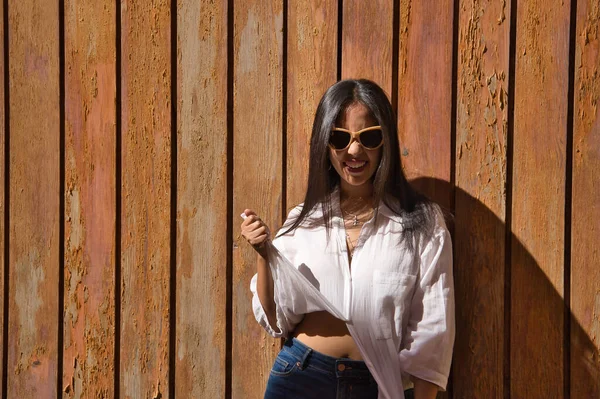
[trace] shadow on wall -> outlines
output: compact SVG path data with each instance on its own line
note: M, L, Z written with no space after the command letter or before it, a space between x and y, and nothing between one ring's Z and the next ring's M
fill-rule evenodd
M458 187L452 187L448 182L432 178L419 178L410 182L419 190L446 209L451 209L454 201L456 211L453 219L448 223L453 235L455 259L454 270L456 297L457 330L453 366L453 383L454 397L461 397L466 393L476 394L493 393L495 397L501 397L503 389L503 353L505 334L509 333L505 321L505 274L506 240L505 223L480 201ZM552 374L553 370L563 370L563 354L546 354L547 347L564 351L565 341L560 331L564 321L565 301L533 257L514 234L510 233L511 251L519 254L519 261L512 265L510 283L524 293L519 304L514 304L515 298L511 298L511 369L515 370L515 364L525 362L530 369L511 372L510 379L514 389L514 381L521 387L527 377L548 377L531 384L531 397L537 397L542 393L538 389L552 378L563 378ZM571 397L598 397L600 390L600 353L593 341L590 336L570 313L570 346ZM560 324L545 337L540 335L540 329L527 327L550 324L548 320L557 320ZM554 362L548 361L553 356Z

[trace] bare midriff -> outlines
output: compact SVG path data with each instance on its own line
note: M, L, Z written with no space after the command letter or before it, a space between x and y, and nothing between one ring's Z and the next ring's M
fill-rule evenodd
M355 360L362 360L361 354L354 340L350 334L344 321L337 319L329 313L324 311L306 314L302 321L296 327L294 331L293 336L306 345L316 351L332 357L341 358L349 358Z

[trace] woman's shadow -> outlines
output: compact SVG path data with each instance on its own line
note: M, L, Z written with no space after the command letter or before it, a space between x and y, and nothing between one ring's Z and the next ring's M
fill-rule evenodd
M573 315L561 295L533 257L506 224L484 204L460 188L451 186L448 182L432 178L419 178L410 182L420 191L452 213L447 218L448 227L453 234L456 311L456 334L451 381L449 391L453 398L501 398L510 393L512 397L540 398L545 397L600 398L600 356L598 346L591 338L600 343L599 331L586 332ZM590 313L594 308L594 296L583 300L589 302ZM592 321L600 326L600 314L592 314Z

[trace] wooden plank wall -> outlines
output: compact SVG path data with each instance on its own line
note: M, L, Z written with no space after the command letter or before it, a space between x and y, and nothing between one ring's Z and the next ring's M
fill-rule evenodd
M565 328L563 314L565 287L565 258L564 254L565 210L564 201L548 201L549 198L566 199L566 161L568 93L569 31L570 1L543 6L541 2L528 0L519 2L516 10L517 32L526 32L516 37L514 111L514 124L511 226L512 233L511 252L511 334L510 341L511 395L561 397L565 388L564 351ZM545 367L534 367L541 357L545 358ZM531 384L531 381L545 381L545 384Z
M572 208L570 269L571 327L569 341L571 354L570 361L567 365L570 369L571 397L600 397L600 267L600 252L597 244L600 240L600 227L598 222L600 215L600 204L596 197L600 188L598 174L600 167L600 109L598 105L600 98L600 20L600 4L594 0L577 1L575 47L573 109L573 132L572 167L570 171L572 178Z
M59 248L62 242L60 235L61 206L60 179L61 117L59 51L59 11L57 2L47 3L40 0L25 1L9 1L7 10L9 23L8 32L8 81L10 97L9 112L9 147L8 178L4 188L9 190L9 202L4 209L9 219L7 272L9 299L4 306L8 321L4 360L4 374L11 377L4 382L5 397L56 397L59 371L59 322L62 312L59 308L59 294L62 290L59 276L61 261Z
M457 337L455 346L454 391L464 398L504 398L507 387L504 383L505 339L508 329L504 322L508 309L505 305L506 267L506 211L508 116L510 4L492 1L473 2L460 1L458 64L457 68L455 192L455 273L457 316ZM477 374L470 370L480 370Z
M233 70L233 177L233 191L227 194L233 195L232 217L234 246L233 252L232 303L231 337L232 341L231 356L231 396L240 398L256 396L258 392L263 391L270 367L281 343L269 337L254 320L249 289L249 282L255 272L256 253L244 242L239 233L241 220L239 214L247 208L253 209L274 230L280 225L284 210L283 197L283 89L283 31L284 13L282 0L234 0L233 5L233 59L229 65Z
M177 28L177 115L177 193L176 294L175 368L179 377L174 387L175 397L214 398L224 397L227 391L227 318L226 314L228 275L227 270L228 248L227 214L228 172L228 91L227 68L228 62L227 33L227 1L179 1L176 24Z
M5 310L5 304L8 303L8 289L7 272L5 268L7 265L4 249L6 249L6 227L5 223L7 214L6 209L6 198L7 190L4 190L0 204L0 208L2 212L2 220L0 223L0 238L1 242L0 246L1 250L0 258L2 265L0 273L0 282L3 292L0 301L0 315L2 322L2 329L0 332L0 338L2 341L2 361L0 365L0 375L5 376L5 366L4 357L7 351L4 343L8 341L5 339L8 323L4 316L8 314ZM5 51L5 14L6 10L3 2L0 6L0 11L1 18L0 27L3 39L0 43L2 57L0 64L0 127L2 134L0 152L0 179L5 182L7 177L6 170L5 156L6 152L6 113L5 108L8 104L5 95L6 88L5 85L6 81L5 76L6 66ZM3 381L2 387L5 385ZM4 381L4 376L1 380Z
M170 272L171 264L170 247L171 210L171 102L171 5L169 0L146 1L121 1L121 105L120 114L122 125L121 150L121 213L121 282L120 365L114 365L120 367L120 393L125 397L166 396L169 391L169 364L170 317Z
M114 392L114 374L116 313L115 301L116 141L116 42L115 9L109 1L99 1L88 7L77 7L74 3L65 8L65 57L65 204L64 327L62 389L64 397L71 398L97 395L108 396Z
M454 239L457 333L452 373L446 398L600 398L600 233L599 170L600 166L600 4L594 0L574 0L550 3L537 0L349 1L241 0L66 1L8 0L1 3L0 122L0 175L5 187L0 204L2 355L2 397L261 398L271 365L282 342L268 337L253 320L249 288L256 255L240 236L240 212L251 207L276 230L292 207L304 199L312 118L322 92L339 78L372 78L385 89L397 110L402 159L406 173L418 188L446 208Z

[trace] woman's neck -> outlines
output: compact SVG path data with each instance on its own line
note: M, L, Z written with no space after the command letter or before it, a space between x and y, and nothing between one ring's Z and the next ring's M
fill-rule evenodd
M369 201L372 197L373 191L373 186L371 182L358 186L351 185L344 181L342 181L340 185L341 195L341 199L354 198L362 198Z

